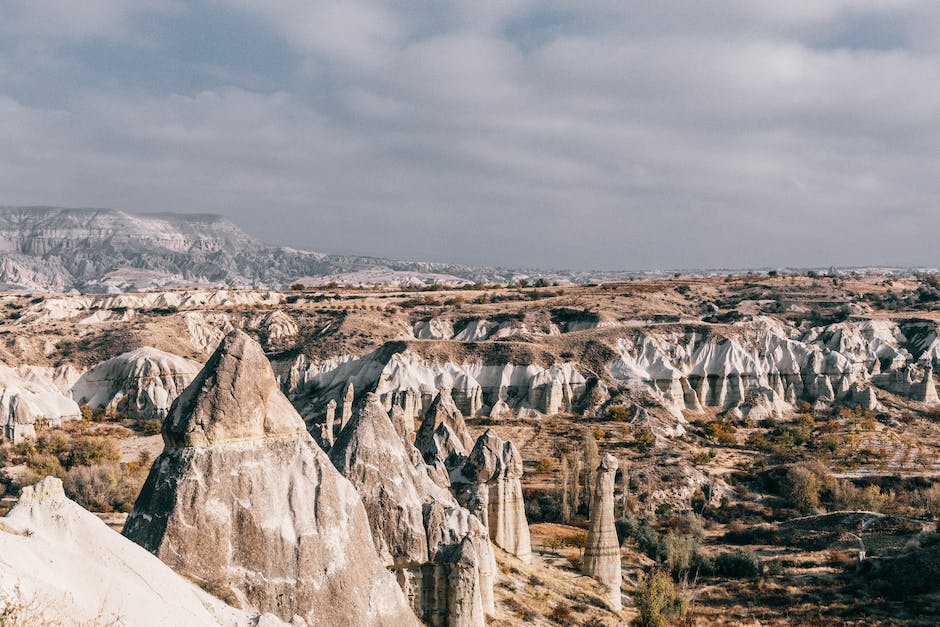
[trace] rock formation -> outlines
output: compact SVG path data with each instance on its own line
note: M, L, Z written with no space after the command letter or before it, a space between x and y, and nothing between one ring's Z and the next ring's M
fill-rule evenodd
M86 403L93 408L103 408L121 412L133 419L164 418L172 402L193 379L202 367L198 363L149 347L143 347L100 363L81 376L72 388L71 395L78 403Z
M36 426L58 426L65 420L77 419L80 415L79 407L72 399L63 394L53 381L34 372L25 373L23 377L15 370L0 363L0 434L17 444L26 438L36 438Z
M510 406L502 399L497 399L489 411L489 418L496 420L502 420L512 418L513 412Z
M95 516L65 497L60 479L48 477L37 484L24 488L17 504L0 522L0 591L7 600L18 594L26 601L34 603L43 616L21 616L18 625L26 625L31 619L40 624L115 624L155 627L169 625L216 626L221 624L242 626L255 625L256 617L226 605L175 573L157 558L110 529ZM259 625L282 625L281 621L268 614Z
M527 563L531 563L531 545L520 480L523 474L522 456L511 441L502 441L493 429L488 429L477 441L464 464L450 475L451 483L459 501L483 521L494 544Z
M271 612L286 620L297 614L312 624L403 625L417 622L399 588L377 554L363 504L352 485L340 475L306 431L304 423L278 387L274 374L260 346L241 331L229 333L194 381L175 401L163 426L164 452L157 458L123 531L125 535L156 555L182 575L234 596L242 606Z
M456 465L455 459L466 455L474 444L462 415L453 400L449 388L442 388L429 407L416 435L415 444L430 466L439 461L449 465Z
M323 438L331 447L335 441L334 429L335 417L335 413L337 405L335 399L332 399L327 404L325 429Z
M355 397L353 383L350 381L347 385L344 392L341 416L340 431L344 430L352 415L352 410Z
M399 405L394 405L389 415L395 429L402 441L409 445L413 445L415 435L414 430L414 422Z
M428 625L483 625L483 613L494 611L493 590L495 564L483 524L458 505L451 494L431 480L423 463L411 443L403 440L376 395L370 393L339 437L330 452L330 457L337 469L353 483L365 504L376 546L385 563L395 574L413 609Z
M617 459L612 454L605 454L599 465L590 508L590 524L584 554L583 572L598 581L607 589L609 601L613 609L618 611L622 608L621 593L621 552L615 526L614 497L615 478L618 465Z

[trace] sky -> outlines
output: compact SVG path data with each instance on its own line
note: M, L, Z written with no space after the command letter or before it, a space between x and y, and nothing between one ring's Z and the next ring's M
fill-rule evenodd
M313 250L500 266L581 269L890 265L940 266L940 3L935 0L485 1L141 0L0 0L0 204L222 213L264 241Z

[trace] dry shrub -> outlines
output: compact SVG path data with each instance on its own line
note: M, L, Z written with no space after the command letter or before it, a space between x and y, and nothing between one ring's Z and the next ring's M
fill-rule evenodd
M76 502L90 511L101 512L119 511L129 512L132 508L141 487L142 479L139 474L132 473L118 464L101 464L92 466L77 466L70 469L63 482L66 494Z
M559 603L554 607L549 615L549 618L554 621L565 624L571 619L572 612L572 608L568 605L564 603Z

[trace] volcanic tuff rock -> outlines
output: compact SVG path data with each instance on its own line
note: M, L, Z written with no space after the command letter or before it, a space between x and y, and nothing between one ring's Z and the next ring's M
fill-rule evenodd
M473 447L473 442L463 417L452 398L450 389L446 388L440 390L428 409L416 434L415 445L422 454L426 462L432 466L437 461L447 463L455 456L464 456Z
M24 438L32 438L36 436L35 426L36 422L43 422L48 426L59 426L63 420L77 419L80 415L79 407L72 399L63 394L60 388L51 380L42 375L38 369L26 369L20 368L20 372L0 363L0 424L2 435L18 443Z
M99 364L80 377L71 390L72 397L79 403L87 403L90 407L112 409L126 414L132 418L165 418L172 402L195 377L201 368L201 364L149 347L144 347L121 355Z
M621 553L615 525L614 500L615 477L618 466L617 458L608 453L601 459L591 500L590 515L590 524L584 554L584 573L600 582L607 590L612 609L619 611L622 607L621 594Z
M408 452L414 448L410 442L402 440L375 394L370 393L330 450L330 457L337 469L352 482L363 499L376 545L385 562L394 572L413 609L429 625L481 625L484 611L493 612L493 581L495 565L483 525L459 506L450 493L432 481L423 463L415 464L416 456Z
M274 374L260 346L241 331L228 335L190 386L175 401L163 425L164 451L157 459L124 528L125 535L152 552L182 575L234 596L244 606L271 612L286 620L296 614L313 624L404 625L416 623L401 591L377 555L363 504L352 485L341 476L309 435L302 420L278 388Z
M464 463L450 474L451 484L461 503L482 519L494 544L527 563L531 562L531 546L528 524L526 518L521 483L523 472L523 462L521 454L511 441L504 441L490 428L479 437Z
M34 485L24 488L18 503L0 522L0 589L6 598L20 594L25 603L34 602L42 616L21 617L36 624L76 625L81 624L114 624L161 627L167 625L255 625L254 616L224 604L178 575L154 556L110 529L96 517L65 497L60 479L49 477ZM283 624L269 614L264 620L266 625Z

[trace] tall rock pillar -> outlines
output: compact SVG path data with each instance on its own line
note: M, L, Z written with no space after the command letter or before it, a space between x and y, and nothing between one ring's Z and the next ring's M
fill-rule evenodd
M584 573L598 581L607 589L610 605L617 612L622 608L621 595L621 554L615 526L614 501L615 480L618 462L614 456L608 453L602 459L598 468L596 481L590 507L590 525L584 555Z
M352 382L349 382L344 393L341 417L340 432L345 429L346 426L352 416L352 408L355 396Z

